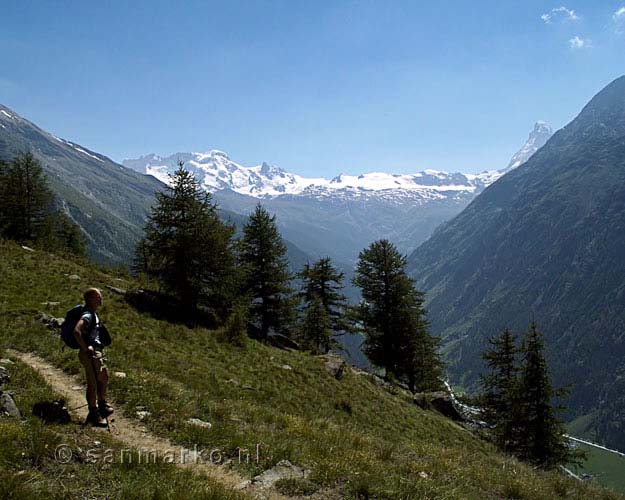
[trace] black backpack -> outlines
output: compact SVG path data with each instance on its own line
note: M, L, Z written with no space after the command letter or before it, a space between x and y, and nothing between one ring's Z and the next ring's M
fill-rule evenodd
M84 305L77 305L66 313L65 319L61 327L61 331L60 335L65 345L73 349L79 349L80 347L74 335L74 330L84 311Z
M85 310L86 310L84 306L79 304L74 307L67 312L63 323L61 326L61 338L67 346L73 349L79 349L80 347L74 335L74 331L77 324ZM111 338L109 333L105 326L101 323L100 324L99 331L100 341L104 347L111 345ZM89 328L93 328L91 324Z

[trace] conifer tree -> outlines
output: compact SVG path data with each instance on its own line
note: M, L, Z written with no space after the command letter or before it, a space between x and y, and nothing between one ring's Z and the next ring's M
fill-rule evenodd
M301 333L306 344L315 351L323 353L328 352L335 344L334 337L352 329L346 317L347 301L342 293L344 274L336 269L332 263L330 257L325 257L312 264L306 263L301 272L297 275L301 282L301 290L299 294L300 299L303 303L303 317ZM313 324L316 317L322 322L317 325ZM323 312L319 311L319 307L323 308Z
M248 296L251 302L250 307L250 318L258 327L260 338L266 338L271 329L283 333L287 333L292 313L292 291L290 287L290 279L289 264L286 255L287 249L281 237L275 222L275 216L271 216L263 206L259 203L243 228L243 236L239 242L238 255L244 276L243 281L243 293Z
M410 390L414 392L418 392L438 390L442 388L443 364L439 356L440 340L429 334L427 322L425 318L426 313L423 307L422 293L416 292L414 302L409 309L409 318L404 324L409 327L402 337L402 343L406 346L402 351L400 374L406 379Z
M42 247L53 252L66 252L81 256L85 254L84 241L79 227L61 210L55 209L55 198L48 185L46 177L39 163L32 154L28 153L14 157L11 163L0 162L0 236L20 242Z
M45 220L40 238L42 244L45 244L47 249L71 254L77 256L86 256L85 242L79 226L72 221L69 216L61 210L57 210L48 214Z
M40 238L44 230L46 218L53 208L54 195L48 187L45 175L39 163L30 152L15 157L12 162L3 166L0 175L0 233L6 238L15 240L22 243L31 243Z
M310 302L307 303L304 309L301 325L303 341L304 347L316 354L321 353L327 353L333 346L333 332L330 326L330 318L326 309L318 296L313 296Z
M496 443L503 451L514 451L518 445L518 431L516 423L519 417L517 395L517 361L518 349L515 335L508 329L504 329L499 335L489 339L490 348L482 356L489 369L489 374L480 376L480 381L482 389L481 404L484 411L484 419L492 425Z
M220 317L226 314L233 300L236 283L235 263L233 247L234 226L223 223L210 194L202 190L192 173L185 170L181 161L179 167L171 177L171 184L162 192L156 194L157 203L150 215L143 240L139 242L137 249L138 264L147 274L155 277L178 298L186 312L192 314L201 305L210 308Z
M405 272L406 260L388 240L378 240L360 253L355 277L353 283L362 289L362 300L358 309L358 317L362 324L365 335L364 351L374 365L385 368L387 377L390 375L407 380L411 390L427 390L440 388L439 376L442 370L442 364L437 352L437 341L428 335L423 300L423 295L414 288L412 281Z
M553 399L562 397L566 394L565 390L553 388L548 371L548 367L544 355L544 342L535 322L532 322L522 345L522 360L519 377L518 396L520 407L520 415L517 423L519 430L519 441L516 453L520 458L542 468L549 469L559 465L574 462L579 462L583 457L583 453L571 450L564 435L565 430L562 422L556 414L564 408L553 406Z

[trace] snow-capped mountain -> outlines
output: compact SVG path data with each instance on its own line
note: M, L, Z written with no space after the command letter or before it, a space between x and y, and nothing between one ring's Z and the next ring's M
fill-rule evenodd
M534 129L530 133L528 139L524 145L511 159L508 166L505 170L508 171L521 165L527 161L532 155L546 143L553 134L553 131L547 123L543 121L539 121L534 125Z
M232 160L223 151L212 150L205 153L177 153L165 158L152 154L133 160L123 160L125 166L146 174L152 175L164 182L168 182L169 176L178 166L179 162L184 162L185 168L194 173L199 182L207 191L214 192L227 189L243 195L266 199L285 195L325 197L340 195L354 197L364 197L376 194L385 197L392 193L398 194L400 198L417 197L428 199L453 196L459 192L474 192L481 189L495 180L501 175L496 171L473 174L451 173L433 170L426 170L412 174L393 174L381 172L374 172L357 175L340 174L331 179L305 177L286 171L279 167L265 163L255 166L244 166Z
M244 166L234 161L223 151L213 150L202 153L177 153L167 157L151 154L135 159L123 160L124 166L155 177L165 183L181 161L192 172L207 191L214 192L227 189L243 195L266 199L285 195L325 197L338 196L355 198L377 196L384 198L395 195L400 199L438 199L452 197L460 193L476 193L496 180L507 171L522 164L549 139L552 133L551 129L545 122L537 122L526 143L512 158L506 169L486 171L479 174L452 173L434 170L425 170L412 174L394 174L382 172L373 172L357 175L340 174L332 179L305 177L266 163L254 166Z
M474 197L508 171L519 165L542 145L545 133L550 130L544 123L538 122L524 147L514 157L514 161L505 169L485 171L479 174L425 170L410 174L396 174L381 172L373 172L356 175L340 174L331 179L320 177L305 177L266 163L247 167L233 160L223 151L213 150L203 153L178 153L165 157L152 154L137 159L123 160L125 166L154 177L166 183L182 161L185 168L193 173L204 189L214 194L215 199L222 208L246 215L261 198L268 209L277 214L283 235L310 254L330 255L346 262L352 262L364 246L378 238L390 238L404 251L410 251L426 239L438 225L459 213Z

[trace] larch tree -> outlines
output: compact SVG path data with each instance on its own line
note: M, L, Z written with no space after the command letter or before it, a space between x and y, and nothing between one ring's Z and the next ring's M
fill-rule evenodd
M307 262L297 276L301 281L300 299L303 305L303 318L301 324L301 335L307 347L316 352L324 353L329 351L336 343L335 337L353 329L347 318L347 300L342 292L344 275L336 269L329 257L320 259L311 265Z
M157 202L148 221L144 237L137 246L137 267L162 282L164 286L178 298L185 312L193 314L199 306L207 307L222 319L228 313L236 294L236 277L233 235L235 227L222 221L210 194L202 189L192 173L184 169L182 161L171 178L170 185L162 192L156 194Z
M285 334L289 333L289 328L292 318L293 303L292 298L293 293L290 285L291 275L286 254L287 250L276 224L275 218L259 203L243 228L243 235L238 244L238 258L244 276L242 291L250 300L249 314L250 319L257 329L257 337L266 338L271 330Z
M480 377L480 383L482 391L480 398L484 420L492 425L495 440L500 449L507 451L513 451L517 448L519 439L516 423L519 417L519 407L517 397L518 387L518 359L519 349L516 344L516 338L512 331L506 328L498 335L489 339L490 348L482 356L488 368L488 373Z
M532 322L523 342L521 350L522 359L519 374L518 395L520 414L517 423L519 431L519 442L516 453L521 459L545 469L551 469L557 466L580 461L584 454L569 448L568 441L564 436L565 430L563 422L558 418L557 413L565 409L561 406L554 406L554 399L561 398L566 394L566 390L553 388L544 353L544 342L535 322Z
M431 390L441 388L442 363L437 352L438 342L427 333L427 322L423 305L423 295L415 289L412 281L405 272L406 259L389 240L378 240L360 253L353 283L362 289L362 298L357 315L365 334L364 351L373 364L385 369L387 377L392 376L406 380L411 390Z

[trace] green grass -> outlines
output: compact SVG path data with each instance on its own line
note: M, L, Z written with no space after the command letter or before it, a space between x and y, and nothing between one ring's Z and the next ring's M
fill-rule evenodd
M115 277L44 253L29 253L12 244L0 243L0 346L33 351L73 374L81 371L75 351L60 351L60 340L34 318L45 301L61 301L59 306L45 311L58 317L80 300L82 290L90 285L104 288L105 305L100 315L113 335L113 344L108 351L110 371L124 371L128 377L112 379L110 390L127 415L134 416L137 406L144 406L151 413L144 423L151 431L184 445L210 449L217 448L236 458L238 447L253 450L260 445L260 461L233 465L243 475L250 477L284 459L311 470L307 484L286 483L280 486L287 489L333 488L346 498L408 499L433 498L493 499L498 498L618 498L614 494L593 485L579 483L556 472L538 472L512 458L501 455L492 446L476 437L470 430L436 414L419 409L404 395L376 385L369 377L349 372L338 382L325 371L321 360L305 353L281 351L253 341L242 349L218 342L216 332L200 328L192 329L156 320L131 308L120 296L106 292L105 284L127 288L136 285L114 281ZM214 426L208 431L185 424L190 416L210 421ZM66 274L79 274L81 282L70 281Z
M584 450L589 457L582 467L577 467L572 470L577 474L588 474L592 475L592 480L604 486L619 492L625 495L625 458L613 453L583 444L579 444L580 448Z

